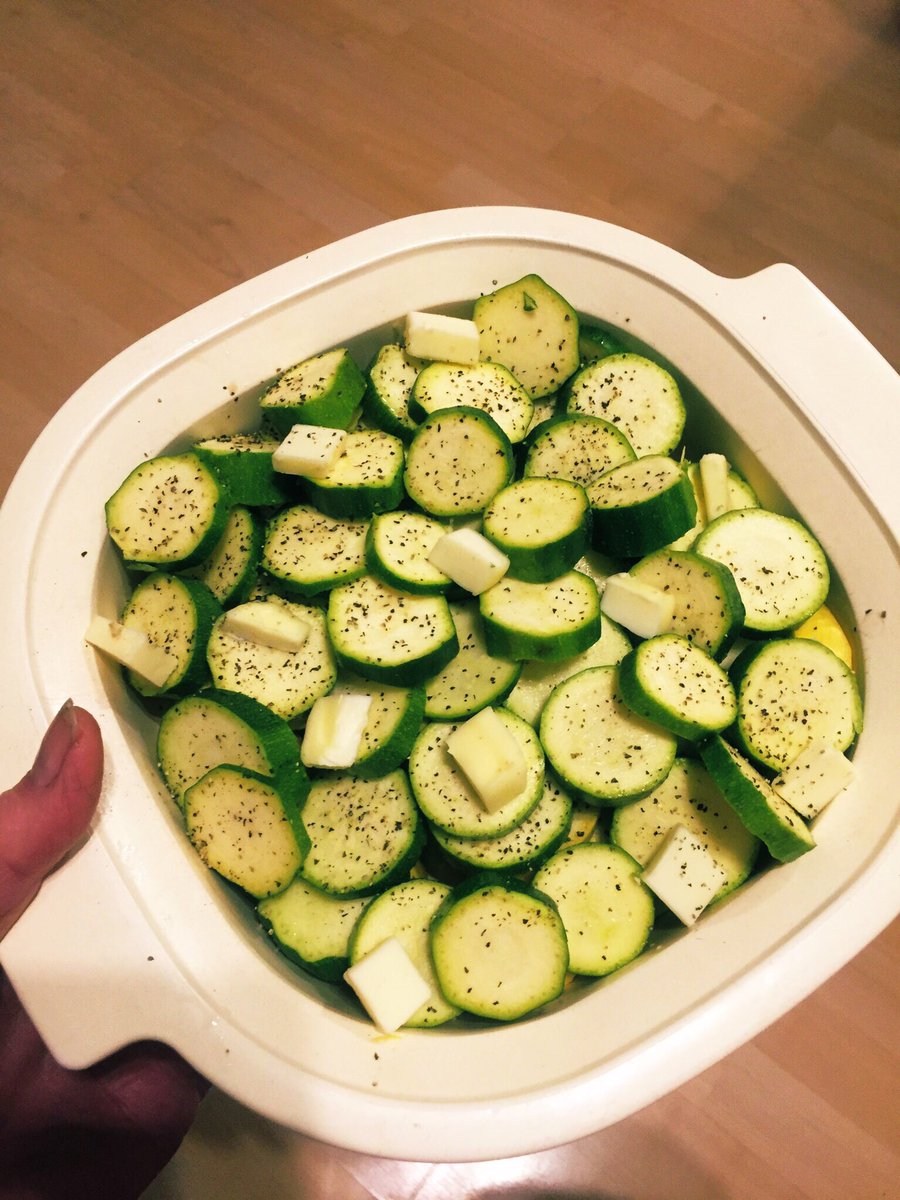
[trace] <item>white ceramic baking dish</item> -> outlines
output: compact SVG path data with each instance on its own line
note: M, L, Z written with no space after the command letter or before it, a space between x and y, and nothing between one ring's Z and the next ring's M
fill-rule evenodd
M290 262L211 301L136 344L105 367L69 400L36 444L12 486L0 517L0 543L9 581L0 598L6 669L0 700L4 774L25 768L46 721L68 695L97 713L106 739L108 766L102 806L91 841L54 876L2 946L1 960L54 1053L67 1065L86 1065L135 1038L159 1038L173 1045L220 1087L268 1117L342 1147L404 1159L473 1160L530 1152L600 1129L675 1087L757 1033L850 959L898 912L897 684L900 679L897 447L900 443L900 385L887 363L804 277L780 264L744 280L725 280L642 236L584 217L518 207L441 211L384 225ZM670 358L710 402L693 399L690 436L693 447L725 450L767 503L802 515L822 539L840 582L834 601L861 651L868 718L856 752L856 782L821 822L818 849L792 865L763 874L693 929L604 983L585 987L534 1019L508 1027L464 1027L381 1038L335 990L309 980L278 959L242 908L195 859L153 766L153 726L111 670L81 641L91 613L117 609L125 584L105 535L102 504L135 462L204 432L247 427L260 381L311 352L349 341L363 361L375 337L409 310L454 305L532 270L544 276L582 312L626 329Z

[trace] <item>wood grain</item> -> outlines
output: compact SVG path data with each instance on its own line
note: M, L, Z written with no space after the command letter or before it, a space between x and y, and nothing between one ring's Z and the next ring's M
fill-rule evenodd
M795 263L896 366L900 271L897 234L900 173L900 61L897 8L886 0L695 0L678 6L669 0L500 0L426 4L393 0L3 0L0 20L0 495L43 425L86 377L139 336L224 289L298 254L385 219L458 204L515 203L566 209L623 224L669 244L723 275L746 275L779 260ZM634 1117L566 1148L504 1162L461 1166L395 1163L337 1151L286 1133L214 1093L178 1157L148 1194L156 1198L388 1197L399 1200L475 1197L576 1197L684 1200L873 1200L900 1195L897 971L900 928L895 924L838 975L746 1047Z

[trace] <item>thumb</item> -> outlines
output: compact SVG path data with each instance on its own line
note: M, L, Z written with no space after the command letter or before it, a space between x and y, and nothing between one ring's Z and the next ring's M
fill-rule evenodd
M43 878L86 833L98 802L103 768L103 752L100 731L92 715L67 701L49 726L31 769L17 785L0 795L0 938L5 934L36 893Z

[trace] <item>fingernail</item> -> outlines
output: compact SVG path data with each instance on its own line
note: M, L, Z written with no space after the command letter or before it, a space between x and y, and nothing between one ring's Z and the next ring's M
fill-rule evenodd
M55 780L59 773L67 755L75 740L76 726L73 702L70 698L63 705L49 726L43 738L32 768L29 773L31 780L39 786L47 786Z

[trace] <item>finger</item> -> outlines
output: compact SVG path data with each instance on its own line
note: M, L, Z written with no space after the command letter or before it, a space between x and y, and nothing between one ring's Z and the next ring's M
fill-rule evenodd
M46 731L32 768L17 785L0 795L0 938L8 930L36 893L44 877L86 833L99 798L103 767L102 741L97 723L89 713L67 701Z

